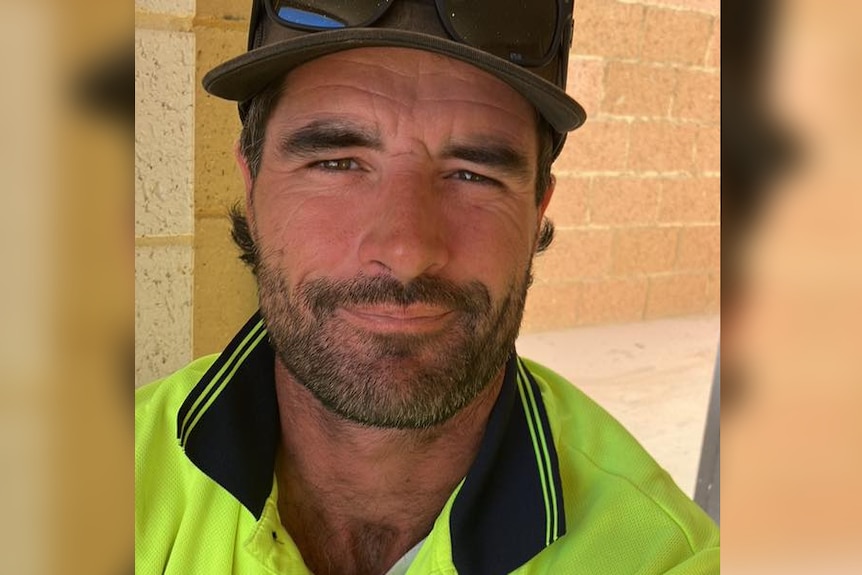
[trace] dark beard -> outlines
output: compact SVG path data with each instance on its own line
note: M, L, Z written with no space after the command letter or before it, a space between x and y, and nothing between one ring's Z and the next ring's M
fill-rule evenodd
M524 276L513 281L499 305L493 307L489 291L480 281L461 285L435 277L421 276L405 286L390 276L360 276L351 280L336 281L320 279L302 284L292 294L284 276L262 260L258 276L261 308L273 347L285 368L330 411L344 418L367 426L398 429L419 429L432 427L446 421L474 400L493 380L503 367L514 346L522 318L527 289L531 281L529 265ZM406 306L415 303L433 304L453 310L455 317L450 328L440 333L422 334L382 334L356 328L334 315L341 306L386 304Z

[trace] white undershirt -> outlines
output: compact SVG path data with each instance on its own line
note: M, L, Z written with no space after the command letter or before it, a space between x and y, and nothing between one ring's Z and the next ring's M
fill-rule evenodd
M417 543L414 547L407 551L384 575L405 575L411 565L418 554L421 547L425 540L425 538Z

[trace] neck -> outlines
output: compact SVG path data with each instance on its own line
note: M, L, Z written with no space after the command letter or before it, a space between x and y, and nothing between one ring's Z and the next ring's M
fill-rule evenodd
M282 431L276 471L279 488L279 509L282 521L296 542L307 564L316 575L381 573L430 532L434 522L451 494L466 474L478 451L490 413L503 381L504 370L466 407L448 421L429 429L411 430L374 428L348 421L329 411L277 361L276 382Z

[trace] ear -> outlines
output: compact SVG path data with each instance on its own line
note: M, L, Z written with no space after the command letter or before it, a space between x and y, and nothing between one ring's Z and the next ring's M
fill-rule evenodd
M550 177L548 186L545 192L542 202L538 207L537 224L537 230L541 228L541 222L555 190L556 179L553 173Z
M250 219L252 212L252 196L253 180L247 160L242 152L240 142L236 141L234 148L234 153L235 159L242 175L245 186L245 197L246 217Z

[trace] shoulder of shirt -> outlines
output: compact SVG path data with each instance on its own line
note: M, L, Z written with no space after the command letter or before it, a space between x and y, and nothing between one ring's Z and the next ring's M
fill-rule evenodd
M583 527L594 522L609 521L617 524L619 536L624 539L622 526L630 527L638 523L665 534L666 541L653 540L658 554L660 548L675 548L678 562L685 563L693 560L702 561L704 552L710 557L709 562L717 561L719 533L716 525L675 483L669 475L616 419L565 378L550 369L528 359L523 359L540 388L557 450L566 501L567 524ZM643 535L633 528L626 535L634 540ZM569 504L591 500L592 508ZM577 537L563 537L573 544Z
M217 354L200 358L168 376L145 385L135 390L135 447L136 477L142 477L155 459L175 458L182 454L177 439L177 413L187 396L218 357Z
M135 405L136 425L166 409L172 409L175 418L176 412L187 396L217 358L219 354L214 354L199 358L173 373L163 378L146 384L135 390Z
M579 457L578 465L586 465L602 472L637 482L643 479L644 473L651 475L659 466L627 429L611 415L572 383L550 369L530 360L521 358L537 382L549 417L552 432L561 457L568 458Z

